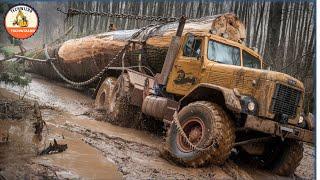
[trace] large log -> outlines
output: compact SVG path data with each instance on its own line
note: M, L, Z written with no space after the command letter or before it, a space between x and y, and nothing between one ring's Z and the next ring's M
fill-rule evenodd
M139 30L137 29L133 30L125 30L113 31L100 34L87 36L82 38L74 39L69 40L61 44L49 48L49 53L51 57L57 58L56 64L58 69L68 78L75 81L84 81L95 75L105 67L110 61L125 45L131 36ZM145 39L146 43L143 47L142 59L143 65L147 66L156 72L160 72L162 67L171 38L175 34L178 24L177 22L173 23L169 23L159 27L158 26L147 29L139 35L138 39ZM245 38L245 30L244 26L234 14L226 14L218 15L187 21L185 26L184 33L191 32L210 32L223 36L225 33L229 39L239 42ZM33 63L30 65L31 71L41 74L50 78L58 78L56 74L48 64L42 63ZM125 55L125 65L138 65L138 54L140 53L140 49L132 49ZM40 52L32 54L34 58L44 58L44 53L40 51ZM121 60L117 60L112 63L112 66L121 66Z

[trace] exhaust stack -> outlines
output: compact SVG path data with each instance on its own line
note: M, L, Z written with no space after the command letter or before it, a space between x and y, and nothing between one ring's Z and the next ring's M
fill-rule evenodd
M163 66L161 73L156 75L156 81L158 85L166 85L168 77L172 69L174 62L175 59L179 50L180 41L185 24L186 20L186 16L182 16L179 21L179 24L176 33L176 35L172 37L171 43L168 50Z

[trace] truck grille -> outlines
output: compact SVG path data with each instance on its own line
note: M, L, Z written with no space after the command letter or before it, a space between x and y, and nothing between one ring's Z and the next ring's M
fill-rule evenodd
M297 90L281 84L277 84L276 87L272 100L272 105L271 109L273 113L278 114L285 114L289 116L290 117L295 117L298 106L299 108L299 103L301 95L301 92Z

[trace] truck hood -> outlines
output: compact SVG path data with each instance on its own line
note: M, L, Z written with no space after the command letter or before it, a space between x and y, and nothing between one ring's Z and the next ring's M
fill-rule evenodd
M291 76L284 73L274 71L266 70L255 69L251 68L247 68L243 67L244 68L241 68L246 75L245 76L257 77L256 78L257 80L261 79L270 80L268 81L278 82L283 84L292 86L304 91L304 86L302 82Z

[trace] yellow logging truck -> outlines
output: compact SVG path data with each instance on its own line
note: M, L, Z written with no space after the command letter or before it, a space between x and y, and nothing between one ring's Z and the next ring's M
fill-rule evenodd
M167 150L175 161L181 165L196 167L203 166L209 163L223 164L230 154L232 149L236 148L240 152L257 158L268 168L280 175L289 175L293 173L301 160L303 155L303 142L313 143L312 121L310 117L302 116L304 92L304 85L298 80L286 74L263 69L263 62L259 54L244 45L211 33L189 33L183 34L185 19L181 17L176 34L172 39L161 73L152 76L130 69L124 68L118 77L108 76L101 84L96 97L96 105L105 108L109 116L117 121L129 121L134 118L136 111L141 111L146 115L151 116L168 124L167 141Z

